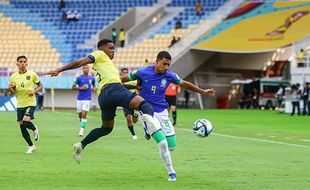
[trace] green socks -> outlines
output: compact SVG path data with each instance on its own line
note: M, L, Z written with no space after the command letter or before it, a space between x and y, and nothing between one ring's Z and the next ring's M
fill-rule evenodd
M85 129L87 123L87 119L81 119L80 126L81 128Z

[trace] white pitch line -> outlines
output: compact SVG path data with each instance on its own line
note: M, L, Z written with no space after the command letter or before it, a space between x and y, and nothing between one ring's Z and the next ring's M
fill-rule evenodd
M62 112L54 111L54 113L60 114L73 116L77 116L77 112L76 114L67 112ZM93 118L95 117L91 116L87 115L87 118Z
M212 133L212 135L223 137L238 139L248 140L255 141L265 142L270 143L284 145L297 147L310 148L310 146L304 145L295 144L282 142L278 141L267 140L254 138L248 137L243 137L228 135L216 133ZM174 128L176 129L185 131L189 131L191 132L192 130L180 128Z
M310 146L304 145L295 144L282 142L276 141L267 140L254 138L247 137L243 137L228 135L216 133L212 132L212 135L224 137L239 139L250 140L255 141L266 142L275 144L279 144L284 145L297 147L310 148ZM76 114L65 112L59 112L55 111L55 113L59 113L64 114L64 113L68 115L74 115ZM188 129L178 128L174 128L176 129L185 131L189 131L192 132L192 130ZM86 117L94 118L95 117L89 116ZM125 122L125 119L118 119L120 120L124 120Z

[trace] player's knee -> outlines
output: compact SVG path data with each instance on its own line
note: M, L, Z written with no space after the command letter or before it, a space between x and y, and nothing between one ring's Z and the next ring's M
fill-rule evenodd
M132 121L134 122L132 123L137 123L138 119L137 117L133 117Z
M100 129L101 129L101 133L104 135L106 135L112 132L113 128L114 127L106 127L102 125Z
M154 113L153 109L151 105L145 101L142 101L139 106L138 109L140 112L141 110L143 114L147 114L153 116L154 114Z
M174 151L176 148L176 139L175 135L173 136L167 137L168 147L169 151Z
M171 151L171 152L175 150L176 147L168 147L169 151Z

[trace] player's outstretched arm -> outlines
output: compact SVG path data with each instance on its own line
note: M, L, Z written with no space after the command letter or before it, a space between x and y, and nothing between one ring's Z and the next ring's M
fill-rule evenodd
M64 66L48 72L44 73L44 75L58 76L58 74L64 71L69 70L75 69L87 64L93 63L93 60L91 58L87 57L84 58L80 59L79 59L68 64Z
M216 94L215 90L211 88L212 89L202 89L195 85L190 82L183 80L181 84L179 85L182 87L195 92L205 95L214 96Z

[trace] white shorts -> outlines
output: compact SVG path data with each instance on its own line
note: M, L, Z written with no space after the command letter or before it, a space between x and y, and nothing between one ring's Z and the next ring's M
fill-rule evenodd
M161 112L154 112L154 119L156 119L160 124L160 126L166 137L173 136L175 135L175 131L169 116L169 113L167 109ZM141 118L140 116L140 118L141 120L144 128L148 129L149 130L147 130L150 135L152 134L148 128Z
M83 111L87 111L88 112L90 108L91 102L90 100L77 100L77 112L80 113Z

